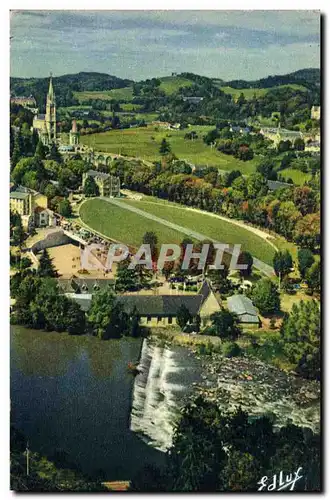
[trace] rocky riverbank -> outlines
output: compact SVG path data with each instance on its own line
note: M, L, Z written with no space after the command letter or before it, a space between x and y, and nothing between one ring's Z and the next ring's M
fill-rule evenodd
M227 358L215 353L201 356L195 353L202 363L202 382L195 385L195 393L204 395L207 399L218 402L219 406L226 411L231 411L239 407L246 411L252 416L269 415L274 417L274 426L282 426L291 423L299 426L308 427L317 433L320 429L320 384L313 381L308 381L262 362L257 359L247 356L231 358Z

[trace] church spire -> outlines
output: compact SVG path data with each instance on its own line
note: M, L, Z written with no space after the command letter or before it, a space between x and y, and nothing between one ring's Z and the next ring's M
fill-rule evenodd
M54 93L52 81L52 73L50 73L50 79L49 84L48 97L53 100L54 98Z

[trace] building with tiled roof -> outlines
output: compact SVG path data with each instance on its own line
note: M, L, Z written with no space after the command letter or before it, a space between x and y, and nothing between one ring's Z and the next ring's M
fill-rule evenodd
M181 306L185 306L193 319L200 315L203 326L209 322L211 314L220 310L220 305L211 288L208 282L205 281L197 294L192 295L175 293L164 295L126 294L117 296L118 302L122 305L125 312L130 315L136 307L142 325L153 326L160 326L175 325L178 312ZM71 280L58 280L59 284L66 296L76 301L84 311L88 311L91 305L93 294L104 287L113 288L114 280L95 280L82 278ZM85 287L83 290L83 282ZM70 289L70 293L66 290Z
M99 189L100 196L107 197L115 197L120 196L120 178L117 176L115 176L95 170L90 170L83 174L82 181L83 186L84 186L88 178L93 178Z
M252 302L250 298L246 297L245 295L241 295L237 294L227 298L227 306L230 312L235 313L238 317L241 324L245 326L259 326L259 319L257 311Z

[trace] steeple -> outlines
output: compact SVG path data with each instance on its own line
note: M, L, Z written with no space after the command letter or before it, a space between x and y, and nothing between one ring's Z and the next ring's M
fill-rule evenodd
M56 127L56 108L55 95L53 87L52 78L52 72L50 76L49 88L47 96L46 105L46 115L45 119L46 125L48 131L49 143L56 142L56 136L57 132Z
M54 97L55 97L53 88L52 79L52 73L50 73L50 79L49 83L48 98L52 101L54 101Z

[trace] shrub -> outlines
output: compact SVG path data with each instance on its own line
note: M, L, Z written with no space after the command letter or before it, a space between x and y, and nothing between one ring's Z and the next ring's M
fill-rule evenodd
M226 342L222 344L222 351L223 355L229 358L234 357L240 356L242 352L241 348L240 347L237 343L233 342Z

